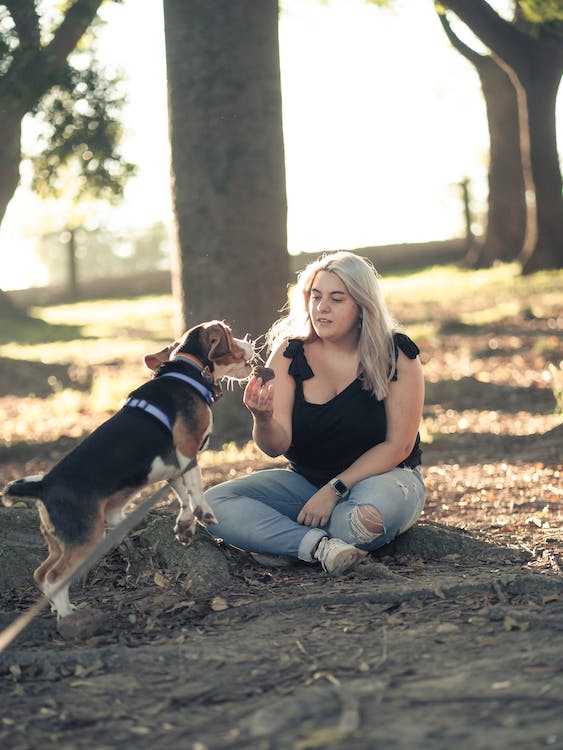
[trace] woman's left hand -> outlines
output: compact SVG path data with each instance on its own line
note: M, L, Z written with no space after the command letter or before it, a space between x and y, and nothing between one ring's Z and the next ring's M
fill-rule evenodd
M325 485L318 490L307 502L303 507L297 517L297 522L301 524L313 527L321 527L327 524L338 499L335 492L331 486Z

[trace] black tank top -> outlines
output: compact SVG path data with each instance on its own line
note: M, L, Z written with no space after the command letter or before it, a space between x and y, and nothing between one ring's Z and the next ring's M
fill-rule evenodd
M303 349L303 340L291 338L283 355L292 360L288 372L296 379L295 398L292 417L292 442L285 456L289 461L291 469L302 475L319 488L347 468L367 450L385 440L386 432L386 417L384 403L362 387L362 382L358 377L345 389L325 404L313 404L305 401L302 382L314 376ZM396 354L398 347L412 360L420 353L417 345L405 334L395 333L393 337ZM421 462L420 438L418 434L412 452L399 466L417 467ZM392 379L397 380L397 372Z

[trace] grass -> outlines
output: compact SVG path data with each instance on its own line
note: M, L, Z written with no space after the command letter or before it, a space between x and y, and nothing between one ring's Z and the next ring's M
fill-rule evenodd
M451 265L434 267L406 276L391 276L383 278L381 283L390 308L397 319L408 327L412 337L425 339L438 337L448 326L450 331L456 326L492 326L508 318L523 314L533 317L542 317L554 310L563 309L563 271L548 271L526 276L520 275L517 264L502 264L493 268L474 271ZM557 321L553 320L553 327L557 328Z
M91 389L65 388L52 377L52 394L46 398L26 399L21 414L38 416L41 408L58 415L78 414L76 425L65 425L67 431L79 430L87 415L108 412L118 407L126 393L148 376L141 359L144 353L160 348L174 337L174 302L170 295L82 302L31 309L33 320L0 325L0 358L40 362L50 365L69 363L78 370L82 367L91 377ZM471 338L484 334L493 335L496 325L501 331L503 320L541 318L547 319L547 330L537 331L532 348L558 365L557 352L560 345L558 311L563 310L563 271L544 272L524 277L519 275L515 263L484 270L471 271L453 266L440 266L407 275L384 277L382 286L392 312L415 340L435 346L446 336L463 337L467 357L473 356ZM549 385L561 405L561 369L551 369ZM22 417L22 435L30 428L30 422ZM10 394L9 382L3 379L3 394Z
M545 307L563 307L563 271L542 272L529 276L520 276L517 264L503 264L491 269L473 271L451 265L434 267L407 275L386 276L381 282L387 301L399 319L412 317L409 311L420 305L432 304L439 313L439 322L445 319L455 320L468 325L488 324L526 310L539 316ZM30 352L28 347L49 345L56 349L66 343L92 345L97 341L109 342L120 338L125 345L128 339L167 342L173 334L174 304L170 295L82 302L53 306L31 308L32 322L22 322L16 330L3 326L0 335L0 356L18 350L24 353ZM417 323L424 325L426 321L419 319Z
M127 299L81 302L50 307L33 309L32 314L53 326L64 324L80 327L83 336L89 338L119 338L134 335L155 340L168 341L172 334L174 307L172 297L166 294L165 296L149 296Z
M436 266L405 276L392 276L384 277L381 282L388 300L394 300L406 303L415 299L420 302L439 301L441 305L457 307L460 300L467 309L482 307L483 303L494 304L513 300L515 296L522 299L540 294L560 294L563 271L548 271L526 276L519 274L518 264L500 264L491 269L475 270L465 269L454 265Z

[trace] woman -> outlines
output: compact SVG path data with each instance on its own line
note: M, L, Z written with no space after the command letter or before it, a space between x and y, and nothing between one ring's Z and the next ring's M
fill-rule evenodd
M387 543L413 525L423 510L425 492L420 470L419 428L424 400L424 386L418 346L399 331L386 306L373 266L366 260L348 251L323 255L299 274L287 315L274 324L267 337L271 354L266 364L275 371L275 378L264 386L257 376L248 381L243 400L253 416L253 439L268 456L286 456L290 467L265 470L224 483L209 490L205 495L219 522L208 529L227 543L253 553L282 556L320 564L331 576L347 572L369 552Z

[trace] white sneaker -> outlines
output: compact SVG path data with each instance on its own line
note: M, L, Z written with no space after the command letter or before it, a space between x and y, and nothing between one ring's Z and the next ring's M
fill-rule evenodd
M315 560L319 561L322 567L329 575L334 576L340 575L349 571L363 559L367 554L367 552L347 543L340 539L336 538L323 537L320 541L315 551L313 556Z

